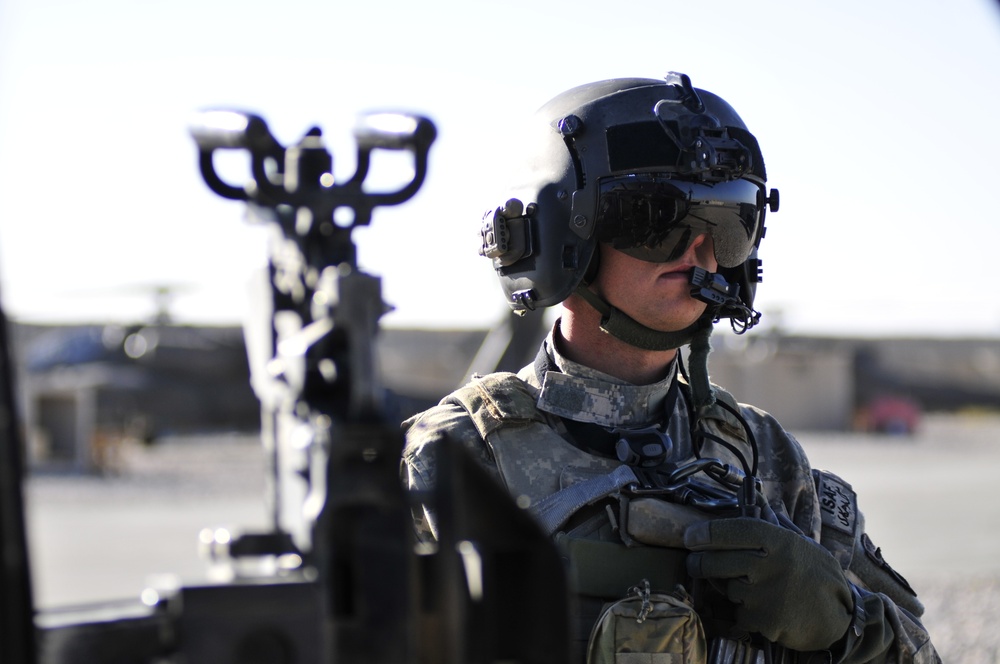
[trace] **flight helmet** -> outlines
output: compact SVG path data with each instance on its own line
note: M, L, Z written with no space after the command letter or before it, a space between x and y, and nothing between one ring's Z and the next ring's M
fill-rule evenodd
M508 305L517 313L558 304L577 291L608 318L626 321L626 326L612 324L609 332L643 348L679 347L688 341L695 330L661 334L642 327L585 288L599 268L597 246L600 241L641 260L668 262L682 255L693 238L705 231L712 236L719 273L692 275L692 294L710 303L705 315L694 327L702 328L721 318L731 318L735 327L745 329L760 320L752 304L761 273L757 250L764 233L765 208L778 209L778 190L767 192L765 166L758 143L732 107L717 95L693 87L688 76L671 72L663 80L640 78L611 79L579 86L559 95L537 110L532 124L503 204L484 215L481 254L492 260Z

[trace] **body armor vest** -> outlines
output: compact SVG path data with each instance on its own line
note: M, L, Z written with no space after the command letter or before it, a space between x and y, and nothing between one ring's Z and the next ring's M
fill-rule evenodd
M712 513L654 498L629 499L612 489L586 504L551 533L567 562L568 581L578 597L574 613L577 647L585 646L590 628L606 603L621 598L636 584L648 579L651 588L669 590L680 584L694 591L696 607L704 622L711 649L734 643L727 631L728 618L703 602L686 573L683 534L689 523L713 517ZM509 493L525 508L539 507L552 497L598 478L618 475L625 464L580 449L559 434L559 418L537 408L539 386L530 366L520 374L498 373L478 378L451 395L448 400L463 407L486 444ZM904 580L889 567L864 533L863 518L849 484L830 474L813 469L813 479L821 505L822 524L818 531L822 545L834 554L852 581L886 594L918 617L924 609ZM748 455L750 448L745 432L735 415L712 403L700 415L703 428ZM667 423L672 437L690 436L690 413L682 406L675 408ZM735 457L720 444L707 440L699 455L732 462ZM738 409L732 396L713 385L714 397ZM786 650L787 661L802 661ZM778 491L769 491L765 480L765 493L777 498Z
M683 532L690 523L711 517L709 513L654 498L628 500L611 490L593 497L592 503L554 536L570 563L570 583L578 594L607 599L618 598L642 578L649 578L654 587L668 590L687 579L684 567ZM623 463L583 451L562 437L554 426L554 417L538 410L536 403L538 387L528 382L532 376L509 373L495 373L476 379L451 396L467 411L481 437L487 444L508 490L522 506L535 507L559 492L622 469ZM716 434L733 441L736 421L720 407L717 420L707 423ZM687 418L669 424L673 436L688 435ZM736 403L729 394L720 391L718 397ZM742 437L733 442L746 446ZM602 501L613 494L615 501Z

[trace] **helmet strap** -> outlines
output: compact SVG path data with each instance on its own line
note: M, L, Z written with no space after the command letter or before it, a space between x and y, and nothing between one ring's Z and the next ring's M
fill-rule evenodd
M703 315L692 325L682 330L666 332L652 329L643 325L609 303L581 283L575 292L601 314L600 329L605 332L631 346L645 350L658 351L677 349L691 342L698 332L705 328L711 329L715 317L714 308L710 306Z
M708 371L708 357L711 350L710 336L714 328L710 323L695 333L691 341L688 361L690 374L688 378L692 393L692 404L698 420L706 410L715 403L715 396L710 383Z
M689 327L679 331L665 332L652 329L643 325L610 304L584 285L579 285L575 292L601 314L600 330L634 347L655 351L677 349L690 343L688 362L690 375L688 381L692 391L692 403L696 419L700 420L702 416L716 401L714 391L711 387L708 370L708 358L711 350L710 337L713 330L717 307L709 306L699 319Z

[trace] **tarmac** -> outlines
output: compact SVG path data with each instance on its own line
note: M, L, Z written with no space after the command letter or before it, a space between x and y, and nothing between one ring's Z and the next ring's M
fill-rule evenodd
M112 474L88 476L35 472L27 479L25 490L35 605L42 610L139 596L145 588L172 583L194 584L209 579L209 564L199 555L198 534L204 528L265 529L269 523L264 497L265 465L263 452L255 436L227 435L165 439L149 447L127 445L120 450ZM1000 416L972 415L927 417L915 436L899 437L850 433L804 432L797 435L815 467L831 470L852 484L859 496L868 532L889 563L910 581L927 608L924 620L944 661L971 664L1000 662L1000 632L994 628L1000 613L1000 501L993 492L1000 472Z

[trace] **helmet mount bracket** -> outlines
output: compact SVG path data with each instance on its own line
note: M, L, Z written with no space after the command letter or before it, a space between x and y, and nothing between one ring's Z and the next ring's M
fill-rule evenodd
M689 76L685 74L671 71L664 76L664 82L668 85L680 88L681 98L674 103L682 103L687 109L696 114L700 114L705 112L705 106L698 92L694 89Z
M519 199L511 198L505 204L494 211L485 213L481 232L482 244L479 251L480 255L492 259L495 266L509 266L532 254L531 230L530 223L536 205L529 203L527 209Z

